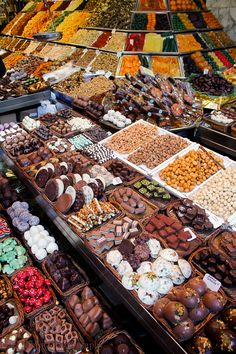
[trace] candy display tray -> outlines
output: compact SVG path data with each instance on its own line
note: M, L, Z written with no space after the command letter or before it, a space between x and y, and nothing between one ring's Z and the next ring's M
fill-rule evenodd
M184 156L189 152L193 150L197 151L200 147L200 144L196 144L191 145L184 150L180 152L165 162L152 172L152 176L154 180L164 187L171 193L176 196L180 198L190 198L191 200L191 195L193 194L206 183L214 176L219 173L222 169L218 171L213 175L208 178L207 180L196 186L195 187L192 191L188 192L182 192L168 185L165 181L160 178L160 173L163 169L167 167L172 163L179 158ZM215 155L223 160L224 167L227 168L230 164L230 159L218 153L214 152ZM208 152L212 150L204 149L208 151Z
M171 159L177 155L179 154L174 155L164 162L152 169L149 168L145 165L140 165L138 166L128 160L128 157L136 151L139 149L135 149L135 150L128 154L122 154L117 152L113 150L116 157L127 164L135 169L142 174L151 175L153 175L155 171L165 164L166 162L171 161ZM176 134L167 131L161 128L157 127L157 132L156 136L165 135L173 136L176 137ZM140 123L149 126L153 126L153 124L151 124L143 120L139 120L134 123L123 129L122 132ZM106 143L110 141L114 136L119 136L117 135L121 132L118 132L108 137L100 142L101 144L106 145ZM184 140L190 145L185 148L180 152L183 152L189 149L189 147L192 147L197 144L191 142L189 139L183 138L182 139Z

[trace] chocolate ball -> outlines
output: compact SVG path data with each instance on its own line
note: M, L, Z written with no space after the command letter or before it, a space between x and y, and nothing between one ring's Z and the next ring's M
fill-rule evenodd
M178 324L173 328L173 332L179 341L186 341L190 339L193 335L195 331L195 328L193 322L189 319L186 320Z
M203 298L203 302L206 307L212 312L214 313L222 310L224 306L224 300L223 296L220 293L216 292L208 291L204 294Z
M222 330L218 332L218 335L216 344L216 348L222 352L223 353L235 353L236 351L236 335L233 331L226 329L227 330Z
M214 319L212 320L206 324L205 329L206 334L212 339L215 340L217 340L219 331L225 329L226 329L226 324L221 320L218 319L214 320Z
M212 344L209 338L201 336L194 338L193 342L192 343L191 347L194 351L194 353L199 354L211 354L213 353L213 349Z
M114 353L112 344L104 344L101 350L101 354L112 354Z
M156 318L160 318L164 316L163 313L164 308L170 301L170 299L168 298L163 298L159 300L154 304L154 306L153 311L154 315Z
M198 307L191 309L189 313L189 318L195 323L197 323L204 320L208 315L209 313L209 311L202 302L201 302Z
M178 295L179 301L188 308L192 309L193 308L197 307L200 301L200 298L198 292L190 287L188 287L184 289L180 291L180 292Z
M222 316L222 320L226 323L229 328L230 329L236 331L236 308L231 308L224 311L224 312Z
M188 316L188 312L186 308L182 303L174 301L171 301L164 307L163 312L164 316L169 322L173 324L177 324L181 322L186 320Z
M206 292L207 288L207 286L205 282L199 277L195 277L195 278L189 280L187 284L188 287L193 289L197 291L200 296L201 296Z

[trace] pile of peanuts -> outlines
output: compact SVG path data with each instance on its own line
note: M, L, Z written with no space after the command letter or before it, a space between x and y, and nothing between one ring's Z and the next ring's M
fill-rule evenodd
M89 98L94 96L98 96L107 92L108 91L109 91L112 89L113 85L112 81L108 79L103 76L99 76L87 82L82 83L77 91L77 95L82 95Z
M158 128L154 126L141 123L136 124L126 129L113 136L109 140L105 145L110 149L122 154L128 154L134 151L139 148L143 144L149 141L152 141L153 137L157 134Z
M192 150L185 155L179 158L170 164L160 172L160 178L164 181L170 186L182 192L189 192L193 190L196 186L201 184L214 174L220 169L219 165L214 162L205 151L200 149L196 151ZM221 159L211 152L209 152L217 162L223 164L222 158Z
M138 166L141 165L145 165L149 168L152 169L182 150L188 146L188 143L183 139L179 137L172 136L168 134L169 135L163 135L155 137L150 141L146 143L128 157L128 160Z
M195 203L197 203L202 207L210 211L220 217L226 220L232 215L236 212L236 165L232 165L227 168L219 173L197 191L192 197Z
M9 291L6 281L2 278L0 278L0 300L4 300L8 299L9 295Z

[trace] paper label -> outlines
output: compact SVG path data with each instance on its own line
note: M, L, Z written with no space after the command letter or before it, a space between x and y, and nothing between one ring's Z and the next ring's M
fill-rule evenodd
M204 69L204 70L203 74L206 75L210 72L209 71L208 69Z
M221 285L221 282L220 282L215 278L209 274L208 273L204 276L203 280L206 284L209 289L215 292L216 292L220 289Z
M114 178L112 182L113 184L114 185L118 185L123 183L120 177L115 177L117 178Z
M100 54L100 51L98 49L95 51L97 56L98 55Z
M91 71L91 66L88 66L85 70L86 74L87 73Z
M184 227L184 231L188 231L191 235L191 237L186 241L190 242L194 240L195 238L196 240L196 235L194 233L190 228L186 227L185 229Z
M122 54L121 52L117 52L117 57L120 58Z
M83 51L84 54L88 52L88 49L86 47Z
M111 33L114 34L115 34L116 30L115 28L113 29L112 29Z
M104 75L105 73L105 71L103 70L97 70L96 73L96 75Z
M108 72L105 73L105 76L108 80L112 74L109 70Z
M224 223L223 219L220 218L212 214L208 215L208 217L210 221L213 225L213 226L215 229L219 227Z
M130 39L130 45L134 46L132 45L134 45L134 40L132 39Z

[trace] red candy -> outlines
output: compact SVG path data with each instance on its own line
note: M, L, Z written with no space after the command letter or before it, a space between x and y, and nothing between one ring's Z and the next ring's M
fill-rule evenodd
M50 291L50 280L44 278L38 270L37 268L33 267L27 267L17 273L13 279L13 288L17 293L21 301L24 306L24 312L29 313L37 309L50 302L52 298L52 295Z

